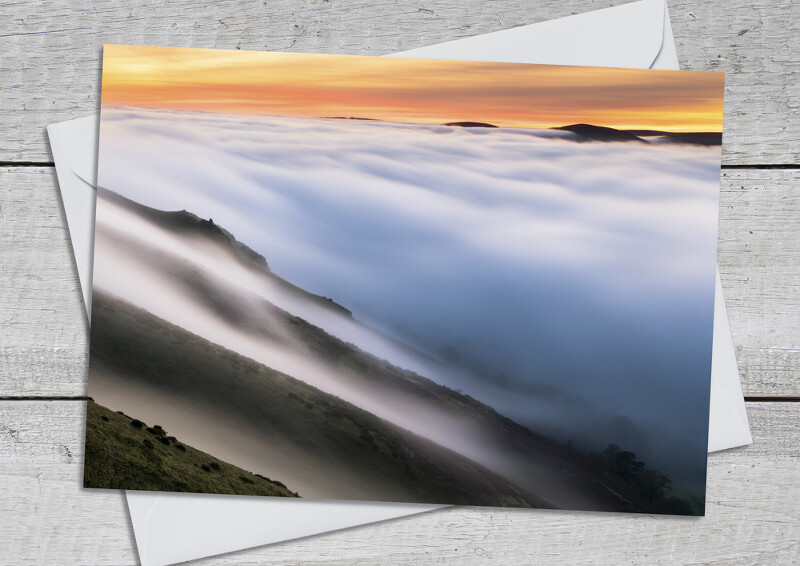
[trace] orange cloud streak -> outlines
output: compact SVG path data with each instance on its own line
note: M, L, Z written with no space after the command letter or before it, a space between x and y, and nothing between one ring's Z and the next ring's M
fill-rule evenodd
M722 131L724 74L710 73L450 61L174 48L108 45L104 47L102 105L109 105L311 117L350 116L388 120L433 123L456 121L482 121L509 127L549 127L581 122L626 129L659 129L675 131Z

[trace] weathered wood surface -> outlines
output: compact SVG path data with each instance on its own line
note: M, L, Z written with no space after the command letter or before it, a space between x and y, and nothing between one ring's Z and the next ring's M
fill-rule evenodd
M23 400L27 397L79 397L85 395L86 323L53 167L37 166L51 162L45 131L46 124L95 113L99 99L100 51L104 42L377 55L621 4L629 0L544 0L515 2L443 1L285 0L224 2L189 0L169 2L12 2L0 6L0 370L0 410L0 564L134 564L138 561L122 493L81 490L79 483L82 455L84 402ZM745 168L723 170L718 259L746 396L783 399L783 403L748 402L755 445L709 457L708 516L698 519L485 509L454 509L200 561L204 564L487 564L619 564L793 564L800 551L800 305L800 3L790 0L759 4L742 0L668 2L682 68L727 72L723 164Z
M800 553L800 463L800 403L751 403L748 408L755 442L751 447L710 455L706 517L700 518L468 508L451 509L252 550L198 562L202 564L402 564L611 564L634 563L661 564L793 564ZM118 492L80 490L84 403L80 401L0 401L0 541L0 557L14 557L13 564L135 564L137 559L122 495Z
M0 211L4 217L1 239L6 263L13 268L0 272L0 316L5 330L0 350L0 396L84 396L87 353L87 331L79 285L53 168L26 167L0 170ZM719 231L719 261L734 340L746 396L800 396L800 232L795 220L800 218L800 170L746 169L723 171Z
M6 2L0 10L0 114L3 118L3 142L0 146L0 161L50 162L44 125L90 114L98 109L101 46L105 43L119 43L261 50L379 55L625 3L629 0L583 1L544 0L515 2L477 2L401 0L392 3L360 0L246 0L225 3L210 0L187 2L140 2L136 7L127 2ZM759 4L744 0L669 2L680 62L685 69L727 72L724 164L799 163L797 149L800 144L800 79L796 56L800 51L800 3L790 0Z
M800 169L724 170L721 182L718 260L730 323L745 394L751 396L787 396L800 397Z

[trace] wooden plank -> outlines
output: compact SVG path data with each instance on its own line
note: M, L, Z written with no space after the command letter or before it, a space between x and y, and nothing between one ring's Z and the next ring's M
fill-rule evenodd
M3 487L0 491L0 555L4 562L19 564L137 564L134 541L123 493L115 491L91 491L81 489L85 403L77 401L48 402L0 401L0 481Z
M726 72L725 109L723 144L723 164L799 164L800 160L797 150L800 140L800 40L800 3L789 0L768 3L732 2L668 1L681 69Z
M6 268L0 272L0 316L4 331L0 348L0 396L78 396L86 394L87 331L77 275L54 173L51 168L0 168L0 211L3 217L1 244ZM722 179L719 260L745 394L756 396L800 396L800 288L800 238L795 220L800 217L800 170L726 170Z
M797 227L800 216L800 170L728 170L723 172L721 187L718 259L733 337L746 396L800 396L800 232Z
M469 508L457 508L262 548L198 562L202 564L385 564L408 565L437 563L456 564L598 564L645 563L662 564L792 564L800 551L800 430L800 403L752 403L747 406L754 436L754 445L709 456L707 517L701 518ZM61 564L68 555L71 564L135 564L136 557L123 498L118 492L80 489L84 403L77 401L4 401L0 403L0 527L0 556L14 556L17 564Z
M377 55L508 28L620 4L628 0L608 0L598 3L581 0L541 0L534 2L461 2L405 0L394 2L370 2L366 0L290 0L219 2L212 0L131 4L119 1L94 4L23 2L5 3L0 9L4 29L0 36L0 113L4 118L4 139L0 151L0 161L46 162L51 160L44 128L47 124L95 113L98 109L101 47L106 42L136 44ZM760 6L744 0L717 2L691 1L669 2L679 56L685 69L727 72L724 154L725 164L799 163L796 149L800 143L800 72L796 53L800 52L800 3L785 0Z
M0 247L4 268L0 273L0 383L0 396L19 395L75 396L85 394L88 328L75 265L54 168L32 168L0 169Z

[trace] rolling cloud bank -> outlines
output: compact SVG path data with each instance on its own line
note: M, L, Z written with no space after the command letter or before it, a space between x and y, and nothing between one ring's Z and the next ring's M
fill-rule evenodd
M103 107L98 183L132 200L160 210L186 210L213 221L266 258L273 273L312 293L331 298L353 312L354 319L299 301L214 253L166 233L109 204L98 210L98 242L95 284L199 335L337 395L388 420L486 464L496 455L480 453L445 416L419 421L406 405L345 388L327 368L289 348L256 338L213 316L148 264L114 243L114 237L131 239L205 269L232 286L254 294L385 360L475 397L523 425L594 451L613 441L683 482L704 485L714 290L720 147L633 143L575 143L569 131L461 128L372 121L240 116ZM394 340L420 351L418 356Z

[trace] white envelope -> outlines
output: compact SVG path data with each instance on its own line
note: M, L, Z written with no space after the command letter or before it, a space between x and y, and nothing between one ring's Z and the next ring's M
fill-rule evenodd
M141 563L146 566L169 564L438 509L436 505L297 500L219 495L154 493L130 491L126 493ZM392 56L637 68L678 69L675 45L664 0L644 0L630 4L399 53ZM98 119L94 116L48 126L49 135L87 311L90 311ZM717 271L708 452L752 443L720 281Z

